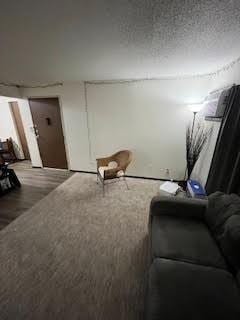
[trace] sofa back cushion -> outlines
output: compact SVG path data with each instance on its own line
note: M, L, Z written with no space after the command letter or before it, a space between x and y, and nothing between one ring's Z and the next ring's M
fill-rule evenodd
M223 234L218 238L219 243L225 256L229 263L236 271L240 269L240 215L234 215L229 218L225 224L225 230Z
M237 281L240 288L240 270L237 275Z
M220 192L217 192L209 196L209 202L205 217L207 225L218 243L226 259L231 267L237 272L240 268L240 197L234 194L228 195L224 194Z

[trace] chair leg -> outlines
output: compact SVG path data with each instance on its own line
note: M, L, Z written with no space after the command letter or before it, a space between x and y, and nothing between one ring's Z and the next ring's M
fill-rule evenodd
M103 180L102 185L103 197L105 196L105 184Z
M97 172L96 182L98 185L99 181L99 177Z
M130 189L125 176L123 178L128 190L130 190Z

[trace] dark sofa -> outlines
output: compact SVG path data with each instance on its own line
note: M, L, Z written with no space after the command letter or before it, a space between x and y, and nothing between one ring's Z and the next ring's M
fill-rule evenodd
M218 192L209 197L209 201L160 196L153 198L150 208L149 225L149 262L148 283L145 318L147 320L174 320L178 319L191 320L236 320L240 320L240 198L236 195L228 195Z

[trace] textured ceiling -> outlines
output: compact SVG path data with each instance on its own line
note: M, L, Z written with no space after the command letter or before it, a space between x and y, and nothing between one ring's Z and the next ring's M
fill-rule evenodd
M39 1L27 0L1 1L0 18L0 80L24 84L29 84L62 81L119 79L159 77L183 75L202 74L212 72L237 58L240 54L240 0L234 0L148 0L82 0L43 0Z

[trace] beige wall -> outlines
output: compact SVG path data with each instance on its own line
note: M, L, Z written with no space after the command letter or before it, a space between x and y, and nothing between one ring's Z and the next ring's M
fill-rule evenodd
M187 108L187 104L202 101L208 92L209 79L195 79L180 80L158 80L116 84L88 84L86 88L87 96L87 110L83 83L69 83L62 86L43 89L26 89L22 90L23 97L43 97L58 96L61 104L62 118L69 165L69 169L90 171L95 170L95 157L104 156L123 148L128 148L134 151L134 160L127 174L139 176L162 178L169 178L165 169L169 169L171 178L182 179L185 171L185 133L186 125L191 119L192 115ZM30 134L32 124L28 123L25 130L34 142L35 137ZM39 160L35 161L39 166Z
M187 107L188 103L202 101L208 91L207 81L187 79L183 80L143 81L129 83L97 85L87 85L90 132L92 147L92 158L94 159L102 155L110 154L118 149L127 148L132 149L134 156L134 162L129 171L131 175L159 178L164 178L183 179L186 165L185 158L185 138L186 126L192 118L192 114ZM170 176L166 171L169 170Z
M95 157L107 155L119 149L126 148L133 150L135 160L127 172L132 175L149 177L182 179L186 165L185 160L185 134L186 124L191 121L192 115L187 108L188 103L201 102L210 91L235 83L239 83L240 66L236 65L228 71L222 72L216 76L175 80L154 80L108 84L86 84L87 104L85 98L84 83L66 83L62 86L36 89L25 89L21 91L22 99L18 100L20 106L32 161L34 166L42 166L36 139L32 128L33 124L27 97L59 97L69 169L78 170L95 171ZM204 149L193 173L193 177L198 179L204 186L206 181L215 145L219 127L219 123L205 122L208 127L213 126L213 132ZM170 169L170 176L166 173L166 169Z

